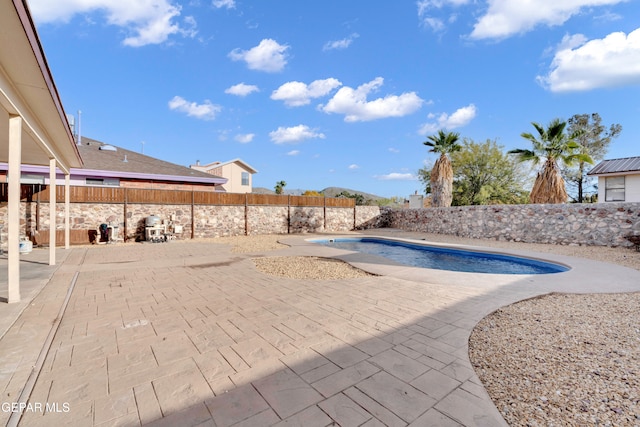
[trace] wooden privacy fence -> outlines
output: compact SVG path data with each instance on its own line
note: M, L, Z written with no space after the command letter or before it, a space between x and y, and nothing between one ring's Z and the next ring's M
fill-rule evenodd
M227 193L197 191L147 189L111 187L70 186L70 203L115 203L183 205L218 205L225 206L234 205L251 206L260 205L306 207L331 207L354 208L356 199L348 198L330 198L319 196L303 196L283 195ZM49 186L37 184L22 184L21 189L21 201L49 202ZM58 203L64 202L65 196L65 186L56 186L56 199ZM3 182L0 186L0 202L8 202L7 184Z

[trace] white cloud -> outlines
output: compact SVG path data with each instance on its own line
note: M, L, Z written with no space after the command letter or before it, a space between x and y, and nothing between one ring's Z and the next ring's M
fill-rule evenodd
M314 130L305 125L301 125L290 127L278 127L278 129L269 133L271 140L277 144L290 143L294 144L309 139L313 139L317 138L324 139L325 135Z
M527 32L539 25L555 26L563 24L573 16L581 12L585 8L617 4L626 0L542 0L532 1L510 0L488 0L489 6L486 14L481 17L475 25L470 37L476 39L499 39Z
M427 17L423 19L423 24L430 29L435 32L440 32L444 30L445 29L445 25L443 21L441 19L437 18L429 17Z
M640 84L640 28L628 34L621 32L612 33L601 39L596 39L588 41L581 35L564 38L557 51L547 75L537 77L538 82L552 92L583 91L599 88Z
M300 151L298 150L292 150L288 152L287 151L286 155L291 156L296 156L300 154Z
M424 26L429 28L435 32L440 32L446 29L444 18L433 16L433 11L437 10L440 14L440 10L446 8L459 7L470 3L472 0L421 0L416 3L418 8L418 16ZM457 14L452 14L445 20L449 23L455 22L457 18Z
M255 85L248 85L244 83L240 83L230 87L225 90L225 93L243 97L248 95L254 92L259 92L259 88Z
M391 117L401 117L412 113L418 110L422 105L424 101L414 92L410 92L399 95L388 95L383 98L379 98L371 101L367 101L367 97L369 93L375 91L383 84L384 80L381 76L354 89L350 87L344 86L329 100L327 104L318 108L327 113L332 113L345 114L345 122L367 121Z
M234 138L235 141L244 144L248 143L254 140L255 134L251 133L247 134L237 134Z
M340 49L344 49L348 48L355 39L359 37L360 34L354 33L348 37L340 40L332 41L327 42L323 47L324 51Z
M222 107L218 105L212 104L209 100L205 100L201 105L194 102L190 102L179 96L175 96L168 104L171 110L177 111L185 113L189 116L204 120L214 120L217 113L221 112Z
M388 173L390 174L382 175L377 175L373 177L379 180L407 181L413 181L418 179L416 176L410 173Z
M97 11L104 13L108 24L124 28L130 35L123 40L124 45L135 47L164 43L171 35L178 34L187 37L194 37L196 33L196 23L193 17L186 17L181 25L175 21L181 13L180 5L175 5L169 0L143 0L133 1L111 0L31 0L29 5L35 21L39 23L61 22L66 23L75 15L93 13Z
M348 169L351 170L356 170L360 168L360 166L356 164L352 164L348 166Z
M233 60L237 61L241 60L246 62L249 69L268 72L277 72L282 71L287 63L287 57L286 52L290 47L287 45L281 45L272 39L263 39L258 45L248 50L235 49L227 55Z
M392 147L391 147L387 150L390 152L395 153L399 153L400 151L399 149Z
M213 4L214 7L219 8L225 7L228 9L232 9L236 7L235 0L213 0L212 4Z
M427 123L422 126L419 131L419 134L423 135L434 132L440 129L446 129L450 130L464 126L471 122L475 117L477 113L477 109L474 104L471 104L460 108L450 115L446 113L442 113L438 116L436 121ZM433 120L437 116L433 114L429 114L428 118Z
M326 95L336 88L343 84L335 78L329 78L327 79L314 81L308 85L304 83L296 81L288 82L282 85L271 94L271 99L284 101L287 106L301 106L309 104L311 99L321 97Z

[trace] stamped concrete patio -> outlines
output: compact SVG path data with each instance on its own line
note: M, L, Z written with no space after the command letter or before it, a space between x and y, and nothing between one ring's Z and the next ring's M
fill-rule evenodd
M401 266L384 259L322 247L304 241L309 236L283 237L290 248L253 254L234 254L227 245L201 241L85 247L61 251L59 268L46 266L39 249L23 257L23 285L34 289L23 306L0 304L0 321L7 331L0 341L1 422L11 425L50 425L106 426L167 425L264 426L268 425L339 426L493 426L506 425L473 371L467 353L469 333L478 321L498 307L532 296L555 291L582 292L640 290L640 272L618 266L546 254L542 257L573 266L570 272L541 276L505 276L444 272ZM337 256L380 276L343 280L293 280L264 275L255 269L251 257L287 255ZM19 401L29 405L21 411L10 408ZM68 295L66 310L60 315Z

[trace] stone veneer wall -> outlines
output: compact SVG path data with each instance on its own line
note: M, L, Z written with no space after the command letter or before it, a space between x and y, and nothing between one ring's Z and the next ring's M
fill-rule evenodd
M245 234L244 206L218 206L196 205L194 208L194 224L195 222L194 235L195 238L205 238L229 236L233 236ZM189 217L189 226L184 228L183 236L180 237L186 239L190 238L191 226Z
M341 232L361 228L370 223L376 222L380 215L380 207L358 206L354 208L278 206L270 205L250 205L246 207L242 205L193 205L171 205L130 203L126 205L119 203L70 203L70 230L97 230L100 224L105 223L119 227L121 237L126 233L127 239L139 239L143 237L146 216L156 215L166 220L173 218L173 223L182 226L183 230L178 239L188 239L192 237L192 222L194 238L203 238L240 235L276 234L316 232ZM39 233L48 233L50 226L48 202L21 202L21 233L35 235L37 224ZM57 204L56 229L64 230L64 202ZM6 221L6 203L0 206L0 226ZM2 229L2 241L6 242L6 229Z
M595 204L521 205L501 205L414 209L383 209L381 221L387 226L404 230L454 235L463 237L482 238L501 240L570 245L627 246L631 244L623 237L636 230L640 230L640 203L600 203Z
M271 234L284 234L288 232L288 228L287 224L288 218L288 210L287 206L269 206L262 205L258 206L247 206L247 217L248 235Z
M391 227L404 230L456 235L467 237L542 243L617 246L630 246L624 236L640 229L640 203L614 203L547 205L501 205L414 209L395 209L372 206L357 206L353 208L256 205L243 206L193 205L180 205L134 204L126 204L126 232L128 240L139 238L144 232L144 219L150 215L157 215L165 219L174 218L174 223L183 226L183 233L177 238L186 239L192 238L192 217L193 221L193 237L202 238L237 235L278 234L314 232L341 232L357 229ZM120 226L121 236L125 229L125 205L117 203L70 203L70 229L75 230L96 230L102 222ZM21 231L33 233L38 223L39 233L49 233L49 203L21 202ZM58 202L56 228L61 231L64 227L64 204ZM0 206L0 226L6 216L6 203ZM2 243L6 242L6 229L2 229Z

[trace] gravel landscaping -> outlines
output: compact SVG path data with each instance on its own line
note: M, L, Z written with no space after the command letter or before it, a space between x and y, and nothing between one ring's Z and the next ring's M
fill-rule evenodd
M627 294L580 295L574 294L552 294L520 302L499 310L482 320L475 328L470 339L470 360L490 396L505 419L511 426L561 426L570 425L619 426L640 426L640 293Z
M372 276L371 274L356 268L347 263L339 260L325 258L300 256L298 257L274 257L254 258L253 260L258 270L262 271L263 273L277 276L297 279L316 280L331 280Z
M470 360L492 399L507 422L513 426L563 426L567 425L640 426L640 293L625 294L551 294L519 302L496 311L481 321L472 332L469 343ZM380 235L425 239L429 241L546 252L579 257L618 264L640 270L640 253L628 248L547 245L461 238L453 236L380 230ZM268 274L305 279L325 279L355 277L365 273L339 261L310 257L265 257L254 259L257 268ZM286 247L277 241L285 236L240 236L215 240L233 245L233 252L246 253L271 250Z

